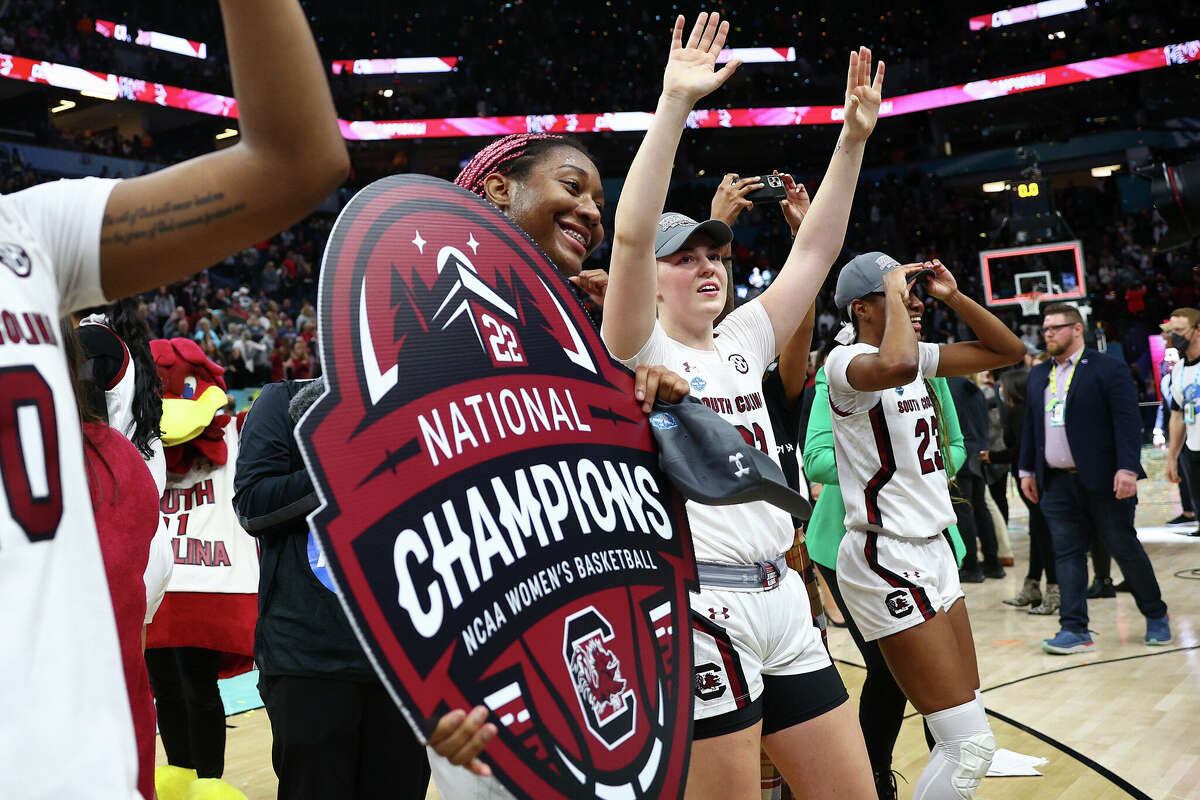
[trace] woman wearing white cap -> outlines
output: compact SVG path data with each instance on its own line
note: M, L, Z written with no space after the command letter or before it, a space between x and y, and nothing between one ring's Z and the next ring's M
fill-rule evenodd
M941 408L927 379L970 374L1015 363L1024 358L1024 345L998 318L958 291L955 279L940 261L903 265L881 252L859 255L840 270L834 302L851 317L842 334L848 346L836 347L825 363L839 480L846 506L845 534L837 554L837 576L843 597L865 640L877 642L901 689L925 719L936 743L913 794L915 800L972 798L990 763L995 745L978 691L979 683L973 640L947 528L956 521L948 491L945 453L939 423ZM948 305L981 339L939 346L918 341L923 304L910 283L923 280L929 293Z
M762 374L799 325L841 247L866 140L877 122L884 65L870 82L870 51L852 52L846 90L845 123L824 182L799 231L784 269L766 290L713 327L730 287L718 250L733 237L729 226L715 219L699 223L681 214L662 214L674 155L692 104L721 85L738 66L736 61L718 72L713 68L729 27L715 15L700 14L685 46L683 16L677 19L658 109L631 167L617 211L602 333L609 350L626 365L663 364L690 382L692 394L737 428L747 440L777 459L772 429L762 394ZM703 506L687 503L702 590L692 598L695 725L687 788L688 798L758 797L761 743L790 785L805 788L807 796L873 798L875 794L862 737L844 687L813 625L803 579L789 571L782 555L792 544L794 529L789 514L759 501L731 506Z

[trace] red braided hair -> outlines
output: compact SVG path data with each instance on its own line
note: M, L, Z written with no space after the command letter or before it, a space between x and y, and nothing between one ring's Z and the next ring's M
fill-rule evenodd
M563 136L543 133L519 133L505 136L494 141L475 154L455 179L454 183L482 197L485 196L484 180L489 174L496 173L505 174L512 169L514 162L526 155L530 143L545 140L565 141Z

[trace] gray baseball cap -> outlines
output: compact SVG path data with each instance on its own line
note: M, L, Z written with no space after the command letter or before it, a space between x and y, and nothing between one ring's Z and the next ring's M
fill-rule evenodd
M841 268L837 279L835 291L835 304L838 309L845 309L854 300L875 292L883 292L883 278L886 273L902 265L893 258L879 251L872 251L857 256Z
M648 420L659 451L659 466L685 498L708 505L729 505L761 500L781 508L799 520L807 520L811 515L811 506L806 498L789 487L781 468L765 453L747 443L733 426L695 398L689 396L677 403L656 402Z
M723 221L712 219L702 222L698 222L691 218L678 213L668 212L660 216L655 237L655 258L664 258L682 249L687 241L696 233L704 233L711 237L719 248L733 240L734 236L730 226Z

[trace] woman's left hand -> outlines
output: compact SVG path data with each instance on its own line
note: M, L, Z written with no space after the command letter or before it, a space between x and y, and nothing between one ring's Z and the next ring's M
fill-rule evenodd
M661 365L649 366L644 364L638 366L635 375L635 399L642 404L643 411L649 414L656 398L668 403L677 403L691 392L689 385L680 375Z
M791 230L793 238L796 236L802 222L811 204L809 195L804 185L796 182L789 173L782 176L787 197L779 203Z
M926 281L926 288L929 294L940 300L945 301L958 292L958 286L955 278L948 269L937 258L930 262L925 262L924 267L933 270L935 275Z

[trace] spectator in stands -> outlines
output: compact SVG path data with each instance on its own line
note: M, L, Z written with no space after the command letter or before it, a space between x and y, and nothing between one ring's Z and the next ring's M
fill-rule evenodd
M285 369L288 379L295 380L304 380L312 377L312 363L306 343L298 338L293 344L290 356L284 364Z
M197 328L193 337L207 353L209 344L213 344L213 350L220 342L220 338L213 330L209 317L200 317L197 322Z

